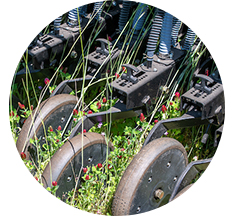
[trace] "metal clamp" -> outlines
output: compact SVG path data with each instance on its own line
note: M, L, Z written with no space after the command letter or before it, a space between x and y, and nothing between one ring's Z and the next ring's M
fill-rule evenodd
M195 90L196 89L206 92L208 94L210 94L212 91L212 89L207 86L207 82L213 83L214 81L212 78L206 75L201 74L197 74L196 77L201 79L201 84L195 84L194 88L195 86Z
M112 46L112 43L106 39L102 38L100 38L95 41L99 41L101 43L101 47L97 47L96 52L107 56L110 54L108 50L107 51L106 46Z
M132 84L136 84L138 81L138 79L137 78L133 76L133 71L137 72L139 71L138 68L130 64L123 64L122 67L125 67L127 69L127 73L122 74L121 78L128 81L134 83Z

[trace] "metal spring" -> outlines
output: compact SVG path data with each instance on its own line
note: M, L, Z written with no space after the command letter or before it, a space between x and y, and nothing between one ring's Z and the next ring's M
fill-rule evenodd
M94 11L95 19L98 20L99 20L101 16L102 10L103 1L99 2L95 2L94 7Z
M194 32L189 28L188 27L187 33L185 39L184 46L182 48L183 50L187 50L189 51L191 49L195 39L195 35L196 36Z
M172 46L176 47L177 43L177 39L179 31L181 24L181 22L178 18L174 17L173 18L173 24L171 37L172 41Z
M120 33L123 30L128 20L130 10L131 4L131 2L129 1L123 1L123 7L121 9L119 19L118 25L119 31Z
M83 6L78 7L78 11L77 12L77 8L75 8L69 11L68 16L68 25L70 26L74 26L78 25L78 13L79 11L80 21L81 23L82 21L81 15L85 15L87 10L87 5L83 5Z
M162 26L160 42L159 47L159 56L162 57L166 57L170 54L171 50L171 38L172 26L173 16L170 14L166 12L163 20L163 24Z
M78 19L77 8L73 8L75 9L70 10L68 14L68 24L69 26L73 26L78 25Z
M62 16L60 16L54 20L54 32L55 34L59 34L60 27L62 20Z
M140 2L136 10L136 14L135 14L133 22L132 27L134 30L134 34L138 34L136 33L143 27L147 14L148 5L141 3Z
M160 9L157 9L156 12L153 22L151 30L149 36L146 48L147 50L147 60L148 62L152 62L153 60L153 56L156 49L156 48L158 41L159 36L161 31L163 21L164 11Z

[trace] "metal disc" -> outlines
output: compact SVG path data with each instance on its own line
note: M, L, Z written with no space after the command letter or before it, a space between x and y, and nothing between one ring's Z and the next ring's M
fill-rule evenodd
M172 201L179 197L184 193L192 186L194 185L192 184L190 184L188 185L181 190L172 200Z
M183 146L176 140L169 138L158 138L160 139L153 140L138 153L127 168L117 188L112 207L112 212L114 216L119 215L129 215L146 212L157 208L167 203L168 203L171 194L176 183L177 179L186 167L188 162L187 158L187 154Z
M106 159L106 155L113 149L113 145L109 141L108 146L104 136L100 135L100 134L88 132L88 133L81 134L74 137L70 140L65 143L54 155L49 163L46 167L43 173L43 177L42 181L45 188L50 187L53 181L56 181L59 187L56 192L56 196L62 198L66 197L66 192L71 191L75 186L77 180L79 186L79 174L82 168L82 149L83 151L83 167L94 165L96 165L99 163L103 163ZM83 175L82 171L80 175Z
M41 138L40 142L41 146L45 141L45 131L47 132L49 126L51 126L54 130L61 126L62 131L65 126L69 117L72 113L75 106L77 104L78 98L72 95L64 94L60 94L62 95L57 95L50 98L40 104L27 119L23 126L18 138L16 145L17 149L19 153L24 152L26 155L26 159L36 160L36 153L33 147L29 142L31 138L38 137L36 138ZM67 128L67 130L71 128L71 121Z

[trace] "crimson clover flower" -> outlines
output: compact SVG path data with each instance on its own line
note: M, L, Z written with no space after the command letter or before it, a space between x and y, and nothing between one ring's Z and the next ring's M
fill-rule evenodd
M74 109L73 110L73 115L77 115L78 114L78 110Z
M50 133L51 132L53 132L53 129L51 125L49 128Z
M25 109L25 105L20 103L19 101L18 104L20 108L21 109Z
M100 163L98 163L97 167L100 168L102 168L102 164Z
M45 78L44 81L44 82L46 85L51 81L47 78Z
M26 159L26 154L23 152L21 152L21 157L23 160Z
M167 110L167 109L165 105L162 105L162 111L164 114Z
M144 114L142 112L140 115L140 120L142 123L145 119Z
M106 103L107 101L108 100L104 97L103 99L103 103Z
M54 187L57 186L57 182L55 181L53 181L52 184Z
M121 76L119 74L115 73L115 76L117 79Z
M176 92L175 95L176 98L179 98L180 97L180 93L178 92Z

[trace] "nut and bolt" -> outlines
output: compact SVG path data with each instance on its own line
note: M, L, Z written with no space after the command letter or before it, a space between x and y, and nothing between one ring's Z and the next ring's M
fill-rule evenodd
M160 189L158 189L156 190L154 195L156 199L160 199L161 200L162 199L164 195L164 191Z

